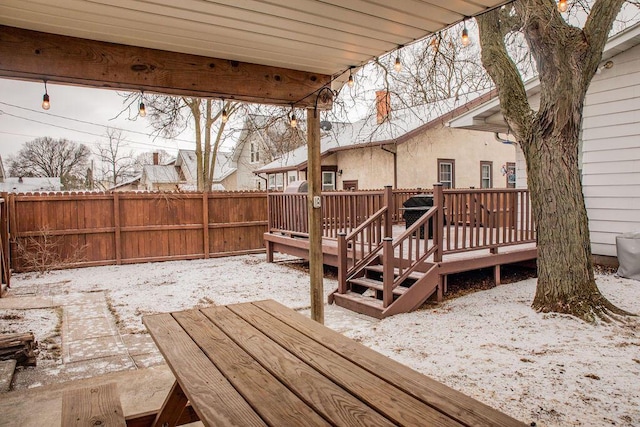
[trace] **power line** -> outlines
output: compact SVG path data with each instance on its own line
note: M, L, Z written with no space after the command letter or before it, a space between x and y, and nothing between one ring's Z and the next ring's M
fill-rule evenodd
M103 138L105 137L105 135L76 129L60 125L48 123L34 119L21 116L6 112L7 111L0 110L0 114L2 114L19 119L24 120L31 122L75 132ZM130 143L155 148L159 147L168 148L174 148L176 147L171 147L164 144L154 144L141 142L132 140L128 140ZM127 132L129 131L123 129L117 129L122 131ZM0 102L1 104L7 104L3 102ZM192 143L193 141L185 141ZM176 140L179 141L184 141L186 140ZM97 126L103 126L102 124ZM95 144L94 142L89 144ZM7 132L1 132L4 133L9 133ZM28 135L22 135L25 136L30 136Z
M149 133L110 126L93 122L83 120L64 116L42 111L37 110L16 105L0 101L0 104L11 107L27 111L52 117L59 118L76 122L91 125L105 128L109 128L126 132L146 136L150 138L154 138L154 135ZM192 143L195 141L176 138L173 138L173 140L181 142ZM42 124L46 124L48 123L37 122ZM5 112L5 114L10 115L10 114ZM19 117L24 119L24 117Z

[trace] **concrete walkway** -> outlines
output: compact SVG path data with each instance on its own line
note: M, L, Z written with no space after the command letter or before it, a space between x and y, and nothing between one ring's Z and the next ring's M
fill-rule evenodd
M60 425L61 391L66 388L75 388L112 381L117 381L125 416L159 409L174 380L172 375L149 335L145 334L120 334L116 324L116 319L110 309L104 292L97 292L66 294L51 294L47 285L35 288L23 288L9 291L0 301L0 311L10 309L21 310L55 308L60 307L62 311L61 340L62 363L49 364L42 362L37 368L17 369L13 383L15 390L0 394L0 426L27 426ZM44 337L35 337L38 341Z

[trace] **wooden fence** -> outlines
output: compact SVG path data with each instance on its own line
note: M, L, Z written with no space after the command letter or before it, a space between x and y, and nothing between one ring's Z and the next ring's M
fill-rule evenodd
M35 268L49 256L49 262L54 266L88 266L205 258L264 251L263 233L267 230L267 199L264 192L168 193L116 193L89 193L21 194L8 196L9 206L11 253L11 266L16 272Z
M7 193L3 193L0 199L0 298L2 295L3 290L2 288L10 286L10 279L11 275L10 264L9 236L8 229L8 220L9 216L8 207L8 197Z

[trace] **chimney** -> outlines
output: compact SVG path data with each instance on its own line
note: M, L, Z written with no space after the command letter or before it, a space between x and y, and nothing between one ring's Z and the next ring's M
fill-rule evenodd
M153 155L153 165L158 165L159 163L159 154L158 152L154 152Z
M376 99L377 119L377 123L381 124L389 119L389 115L391 111L390 92L385 90L376 91Z

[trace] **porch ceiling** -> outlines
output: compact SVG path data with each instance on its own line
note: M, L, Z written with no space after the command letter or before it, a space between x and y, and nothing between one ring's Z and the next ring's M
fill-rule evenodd
M218 0L3 0L0 6L0 24L25 29L92 40L235 61L319 74L332 78L339 76L351 66L359 66L390 51L441 30L467 17L476 15L507 2L502 0L396 0L392 2L380 0L240 0L233 2ZM346 77L334 81L334 87L341 85ZM323 85L328 80L320 78Z

